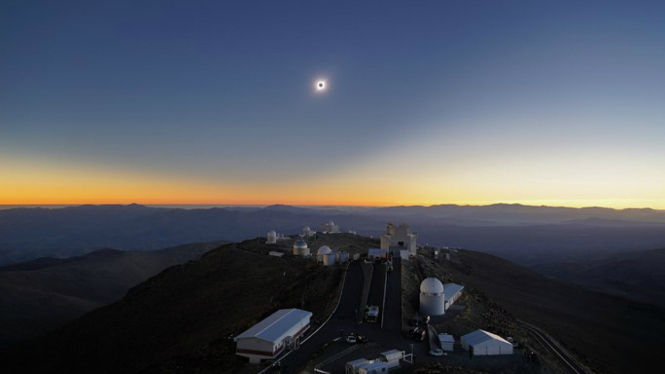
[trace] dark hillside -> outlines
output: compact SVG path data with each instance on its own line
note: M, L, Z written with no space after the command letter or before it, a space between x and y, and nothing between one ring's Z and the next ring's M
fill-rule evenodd
M137 251L101 250L84 255L65 259L46 258L0 268L0 346L7 345L42 335L94 309L118 300L123 297L130 288L169 267L197 258L202 254L222 244L222 242L191 244L149 252Z
M661 352L665 338L665 310L649 305L568 285L546 278L535 272L490 255L472 251L461 250L452 256L452 261L439 260L446 270L450 271L454 278L469 286L480 289L518 318L528 321L546 330L562 342L571 351L589 360L593 366L605 372L623 373L635 372L637 368L658 371L662 363Z
M324 317L334 304L336 292L343 272L340 268L323 268L310 261L294 258L278 258L250 252L260 246L256 240L245 243L225 245L204 255L198 260L170 268L134 288L120 301L92 312L33 344L5 351L0 356L0 366L7 369L3 372L42 373L148 373L154 372L211 373L235 373L245 362L236 357L226 338L230 334L240 332L279 308L292 307L304 308L313 312L315 321Z
M575 284L590 289L652 304L665 308L665 248L610 255L583 261L561 263L545 264L535 269L541 273L569 283Z

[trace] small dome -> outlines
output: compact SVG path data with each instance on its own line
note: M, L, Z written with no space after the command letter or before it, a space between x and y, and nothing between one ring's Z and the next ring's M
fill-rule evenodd
M268 232L268 236L272 237L276 237L277 235L276 231L274 230L272 230Z
M305 241L301 239L298 240L293 244L294 248L307 248L307 245Z
M436 278L432 277L428 277L421 283L420 290L422 293L437 294L443 294L444 290L443 284Z
M325 246L320 247L318 250L317 254L322 255L328 254L332 253L332 251L330 247L323 245Z
M310 227L308 226L304 226L303 231L310 231Z
M327 223L327 225L333 226L335 225L333 221L331 220L330 219Z

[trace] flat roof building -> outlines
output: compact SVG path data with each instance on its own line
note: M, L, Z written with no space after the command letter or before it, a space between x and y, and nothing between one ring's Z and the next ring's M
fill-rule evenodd
M248 358L250 363L259 363L263 360L268 359L273 359L280 355L289 345L298 344L302 335L309 329L310 325L311 312L298 309L283 309L276 312L233 339L237 343L236 350L236 354Z
M444 289L444 302L446 310L452 305L461 297L464 286L458 284L452 283L447 283L443 285Z

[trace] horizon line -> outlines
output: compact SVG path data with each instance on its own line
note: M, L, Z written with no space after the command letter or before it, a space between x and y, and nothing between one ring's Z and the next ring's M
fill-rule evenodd
M352 204L288 204L284 203L258 204L208 203L140 203L132 202L130 203L51 203L41 204L37 203L19 204L0 204L0 208L10 209L13 208L29 208L50 207L57 208L87 206L126 206L137 205L151 207L206 207L210 208L217 207L235 207L258 208L264 208L272 206L281 206L305 208L319 208L323 207L334 208L385 208L408 207L422 207L427 208L439 206L480 207L487 207L500 205L548 208L587 209L634 210L643 210L647 209L657 211L665 211L665 209L656 208L648 206L640 207L625 207L621 208L608 206L594 205L575 206L559 205L537 204L513 203L500 202L481 204L465 204L457 203L421 204L366 205Z

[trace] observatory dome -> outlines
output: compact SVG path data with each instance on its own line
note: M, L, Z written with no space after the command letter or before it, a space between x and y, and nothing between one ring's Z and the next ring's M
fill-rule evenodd
M301 239L298 240L293 244L294 248L307 248L307 245L305 241Z
M436 278L432 277L427 277L421 284L420 289L421 293L434 294L443 294L444 290L443 284Z
M268 236L275 237L277 236L277 234L275 230L272 230L268 232Z
M330 254L332 251L330 247L325 245L321 247L318 250L317 254L320 255Z

